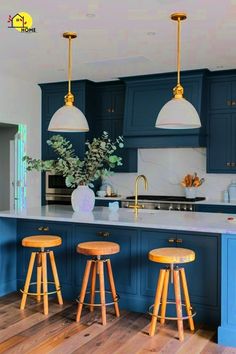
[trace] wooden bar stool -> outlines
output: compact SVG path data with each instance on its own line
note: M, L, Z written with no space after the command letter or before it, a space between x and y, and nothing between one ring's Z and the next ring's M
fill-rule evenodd
M157 318L159 318L161 324L164 324L166 319L171 320L177 320L179 339L180 341L184 341L183 320L188 319L191 332L194 331L194 323L193 318L196 314L191 307L185 272L184 268L178 268L175 264L187 263L195 260L195 255L194 251L188 249L172 247L174 248L164 248L154 249L149 252L149 260L154 262L167 264L168 267L160 270L159 278L158 279L154 304L149 309L149 311L152 316L149 334L152 337L155 333ZM171 281L174 285L175 301L173 302L167 300L168 294L169 279L171 276ZM166 308L168 304L176 304L176 317L166 317ZM185 303L184 305L181 300L181 296L180 279L181 279ZM185 316L182 315L182 307L185 306L187 315ZM161 312L159 316L159 313L160 304L161 306Z
M118 318L120 315L118 303L119 297L116 292L112 269L111 262L109 258L101 259L102 256L105 256L118 253L120 250L119 244L112 242L107 242L99 241L97 242L87 242L81 243L77 245L77 252L84 255L93 256L94 258L87 260L86 266L83 279L80 295L77 300L78 304L78 308L77 312L76 321L80 321L82 310L83 305L89 305L91 313L96 305L101 307L102 320L102 324L106 326L106 306L110 305L114 305L115 313ZM107 265L108 277L111 291L105 291L104 272L104 262ZM105 293L112 293L113 302L106 303ZM95 303L95 293L100 293L100 303ZM85 295L89 293L90 295L90 303L84 303ZM87 292L87 287L89 279L90 273L91 271L91 289ZM99 279L99 290L96 290L96 279L98 273Z
M37 301L40 302L42 296L43 296L44 308L44 314L47 315L48 313L48 295L57 293L58 303L62 306L63 302L61 291L58 274L53 251L45 250L45 248L55 247L61 245L62 241L59 236L45 235L37 235L23 238L22 242L22 246L27 247L35 248L39 248L40 250L36 252L34 250L31 254L30 260L29 264L25 283L24 290L20 289L23 294L20 307L21 311L25 308L27 297L27 295L33 295L37 297ZM49 255L54 281L48 281L47 276L47 253ZM37 259L37 282L31 282L31 280L35 259ZM48 284L55 284L55 291L48 292ZM29 292L29 287L36 284L36 292ZM41 292L41 287L43 287L43 292Z

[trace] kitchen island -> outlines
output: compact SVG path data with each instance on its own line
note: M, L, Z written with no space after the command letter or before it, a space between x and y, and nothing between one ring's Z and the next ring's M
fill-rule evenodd
M0 212L0 255L1 259L0 278L0 295L6 294L22 287L24 282L31 250L21 246L21 239L25 236L40 234L49 234L60 235L63 241L62 246L55 248L55 254L64 297L71 300L75 299L79 292L82 280L86 257L76 253L76 246L79 242L106 239L120 244L121 252L111 257L117 290L121 297L120 306L133 311L146 312L153 302L157 278L160 266L148 260L147 255L150 249L162 247L179 247L190 248L196 252L196 261L185 265L192 304L197 312L196 320L218 326L218 342L224 345L236 346L236 223L227 221L227 214L141 210L136 218L133 211L128 209L121 209L117 212L111 212L105 207L96 207L92 213L84 214L73 213L72 209L68 206L46 206L41 208L34 208L22 211L12 211ZM170 287L170 299L172 295Z

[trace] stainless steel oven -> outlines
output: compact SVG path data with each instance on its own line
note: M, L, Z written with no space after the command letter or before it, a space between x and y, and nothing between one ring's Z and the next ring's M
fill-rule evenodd
M46 178L45 183L45 198L47 203L50 204L70 204L70 197L73 190L72 188L67 187L65 183L65 179L63 176L54 174L50 172L46 172L45 177Z

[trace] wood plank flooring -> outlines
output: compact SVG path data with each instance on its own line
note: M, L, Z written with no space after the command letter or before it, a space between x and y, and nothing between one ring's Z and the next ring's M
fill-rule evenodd
M16 293L0 298L0 353L45 354L45 353L64 354L76 353L81 354L146 354L150 353L173 354L236 354L236 348L232 348L220 346L215 343L216 334L214 330L200 327L192 334L187 328L185 331L185 340L181 343L177 338L176 323L170 322L163 326L158 325L158 330L155 336L151 338L147 334L150 320L149 316L143 314L121 311L121 318L115 318L112 307L109 311L107 318L107 326L101 326L101 318L99 310L89 314L88 310L83 310L83 315L79 324L75 322L76 308L76 304L67 303L60 307L54 300L50 300L49 315L45 317L42 313L42 304L37 304L34 299L29 299L25 310L19 311L20 296Z

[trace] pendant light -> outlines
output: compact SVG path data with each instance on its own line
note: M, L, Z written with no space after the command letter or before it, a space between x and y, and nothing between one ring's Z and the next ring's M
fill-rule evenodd
M74 101L74 96L71 91L71 75L72 69L71 46L71 40L77 37L77 34L74 32L64 32L63 37L69 40L68 61L68 94L64 97L65 105L56 111L52 117L49 124L48 129L49 131L62 132L85 132L89 131L89 127L86 119L84 115L78 108L73 105Z
M184 13L175 13L171 15L171 19L177 22L178 26L177 37L177 84L173 91L173 98L165 104L159 113L156 121L155 128L176 129L190 129L197 128L201 127L200 119L196 110L192 104L186 100L183 96L184 90L180 82L180 41L181 21L185 20L188 16Z

